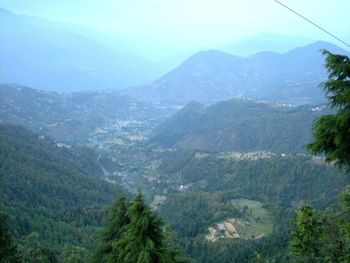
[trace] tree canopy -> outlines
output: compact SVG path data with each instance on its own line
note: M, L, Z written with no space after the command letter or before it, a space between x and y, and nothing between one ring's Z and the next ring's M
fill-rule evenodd
M142 194L140 192L132 201L128 201L125 197L118 197L114 204L110 207L109 216L106 222L104 231L102 235L102 242L95 258L95 262L105 262L112 263L116 262L121 263L183 263L188 262L183 256L170 242L167 237L167 233L162 221L144 202Z
M113 262L113 252L112 243L121 238L122 234L125 230L125 228L130 222L130 218L127 212L128 210L128 201L124 195L119 194L113 204L109 207L106 220L105 221L105 226L101 234L101 242L98 247L93 260L95 262Z
M11 237L8 231L6 223L6 216L0 212L0 263L15 262L19 262L17 255L17 250L16 246L12 243Z
M315 122L313 127L314 141L306 147L314 154L324 153L327 161L335 161L338 167L346 167L349 172L350 164L350 59L344 55L332 54L331 52L324 50L323 53L326 57L326 62L325 66L328 71L328 80L322 84L322 86L329 101L329 105L336 110L335 114L322 116Z
M349 208L350 200L350 187L348 186L343 194L343 199L340 207L332 207L322 213L318 214L311 206L305 205L297 210L297 214L294 224L290 242L292 262L349 262L350 248L349 230L350 224ZM326 57L326 62L325 66L328 71L328 79L322 85L329 102L330 107L334 109L335 113L331 115L324 115L315 122L313 127L314 141L306 147L314 154L324 154L328 162L334 161L338 167L345 167L349 173L350 169L350 60L347 56L334 54L324 50L323 53Z

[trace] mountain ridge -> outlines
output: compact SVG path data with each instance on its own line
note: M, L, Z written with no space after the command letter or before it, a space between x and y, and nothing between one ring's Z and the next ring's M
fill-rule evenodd
M311 141L311 129L313 121L322 114L330 112L325 106L313 107L309 106L289 107L275 104L257 103L252 101L242 100L229 100L220 102L207 106L196 103L190 103L170 118L161 124L154 130L147 143L150 147L176 148L185 149L211 151L236 151L240 152L259 151L269 151L282 153L289 152L305 152L304 145Z
M300 36L288 36L279 34L271 33L262 33L257 35L240 40L235 43L221 47L220 49L228 53L236 55L245 56L253 55L253 54L269 50L276 53L284 53L290 50L296 46L302 46L312 42L311 39Z
M113 88L123 88L148 82L155 78L149 61L136 55L132 48L116 40L113 45L118 47L119 52L105 45L100 41L95 40L92 35L85 34L82 30L59 23L41 18L15 14L3 9L0 13L0 50L2 57L0 64L1 71L0 78L0 83L17 83L23 85L36 87L41 89L61 91L72 91Z
M144 130L145 133L159 122L160 120L175 110L168 107L162 109L162 105L155 105L140 102L115 90L111 90L70 93L63 93L39 90L15 84L9 85L0 85L0 122L19 124L42 135L48 135L63 142L86 143L91 136L98 134L98 128L110 130L112 133L118 130L117 126L118 121L134 121L138 122L143 121L139 129ZM124 127L123 129L134 129L132 128Z
M297 48L283 54L268 52L263 52L247 57L239 57L216 50L209 50L196 53L185 61L177 68L150 84L128 89L125 93L139 99L152 101L163 100L176 101L184 103L194 100L206 103L229 99L235 97L296 105L325 103L325 98L318 86L326 77L326 71L323 67L323 58L320 52L321 48L327 48L330 52L350 53L330 43L322 41L318 41L311 44Z

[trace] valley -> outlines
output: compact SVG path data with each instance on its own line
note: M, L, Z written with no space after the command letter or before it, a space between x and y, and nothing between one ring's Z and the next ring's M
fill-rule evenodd
M58 151L70 155L78 147L83 147L78 157L68 157L78 162L87 157L81 167L94 175L94 180L113 189L122 189L132 195L142 189L145 199L179 237L187 254L196 259L203 252L200 248L221 246L224 255L228 256L231 249L243 249L245 242L254 242L252 249L269 240L279 238L279 234L289 230L288 223L296 207L305 202L323 208L334 202L342 188L350 180L321 159L313 157L306 153L302 145L309 140L312 120L331 110L321 106L290 107L239 100L231 100L207 106L191 103L179 110L179 105L139 102L126 96L111 92L93 92L69 95L39 91L24 87L2 85L0 114L3 125L7 123L22 124L36 133L37 142L51 140ZM34 231L39 232L44 246L50 246L54 241L48 239L48 233L39 225L33 225L29 229L17 231L18 238ZM89 233L95 233L100 220L102 205L109 202L103 201L81 217L95 216ZM5 208L11 216L15 216L24 207L16 202L5 201ZM57 223L46 215L28 210L29 214L34 213L34 219L19 219L25 222L30 222L40 215L54 227ZM199 138L205 147L190 139L180 139L190 134L194 138ZM291 139L267 145L283 135ZM277 245L282 253L287 239ZM236 133L235 140L229 141L229 133ZM87 239L78 243L86 248ZM77 232L80 227L78 223L72 226ZM13 227L18 228L20 223L14 220ZM261 141L248 137L255 134ZM55 245L57 251L61 251L62 247ZM76 244L73 239L65 242ZM26 103L19 102L27 97ZM18 185L18 179L11 179ZM214 259L217 253L211 252Z
M90 38L85 30L69 29L62 24L53 22L44 27L47 22L34 17L16 15L0 8L1 38L9 40L0 44L0 51L6 55L0 66L0 188L1 208L7 216L9 228L21 254L30 257L35 251L47 258L36 262L66 262L67 254L77 255L75 262L99 261L95 249L100 249L103 253L116 247L111 242L105 247L99 245L101 235L115 240L117 229L112 234L104 232L102 226L125 220L129 227L135 206L145 201L147 205L138 207L162 226L159 231L170 240L170 246L182 251L195 263L236 262L286 262L290 254L290 240L293 236L291 222L296 216L295 211L306 204L329 213L339 208L339 197L350 180L345 169L337 169L324 155L313 156L306 147L314 139L312 131L316 120L323 116L329 117L337 111L327 100L318 84L323 82L327 75L320 49L349 54L346 50L325 41L311 42L306 38L292 38L304 45L297 47L288 42L291 38L281 38L281 45L276 45L274 52L265 50L266 44L263 36L257 37L263 42L240 42L227 48L196 51L174 69L152 67L158 62L145 61L129 46L118 40L102 37ZM126 200L121 210L113 200L120 198L122 192ZM18 50L22 50L23 56L13 59ZM5 29L5 24L13 24L13 30ZM115 218L110 216L110 212L119 214ZM167 69L167 74L157 74ZM339 128L332 124L330 130ZM22 40L27 37L26 45Z

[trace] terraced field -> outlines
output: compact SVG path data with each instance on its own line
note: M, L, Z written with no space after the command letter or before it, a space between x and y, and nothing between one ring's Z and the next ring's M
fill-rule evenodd
M206 235L206 239L213 242L221 238L234 238L253 239L257 239L267 235L271 234L273 229L273 218L270 212L265 208L264 208L262 203L257 201L242 198L230 200L230 203L238 209L244 212L244 218L229 218L223 221L216 223L208 228L209 234Z

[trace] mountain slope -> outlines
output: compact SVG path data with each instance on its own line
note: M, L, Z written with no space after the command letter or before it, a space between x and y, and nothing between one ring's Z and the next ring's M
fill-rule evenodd
M256 252L269 254L272 259L277 256L276 262L284 262L277 258L279 253L287 253L288 239L290 232L290 221L295 216L294 210L301 205L307 203L315 207L324 208L334 205L345 185L349 184L350 178L345 174L334 168L333 165L325 164L322 158L313 157L305 154L280 154L265 152L235 153L226 152L214 153L178 150L168 152L162 159L156 173L163 184L163 188L157 188L160 194L166 183L169 188L163 202L159 205L158 210L166 221L183 239L187 254L201 262L204 256L207 262L256 262ZM260 211L258 220L254 220L254 208L249 207L249 202L262 202L261 206L270 212L270 218ZM257 221L264 225L259 227L260 231L266 231L264 235L244 237L245 232L249 230L249 226L255 226ZM231 227L225 223L235 221L241 222L241 227L232 230L243 238L231 238L225 230ZM211 242L203 235L215 232L215 228L221 236L216 242ZM242 200L249 201L239 207L243 213L233 209ZM267 225L273 222L273 230ZM244 215L244 206L249 213Z
M86 142L88 137L98 129L111 129L116 130L117 121L131 121L138 122L143 121L141 128L146 132L153 127L173 110L165 109L151 105L139 102L116 91L105 91L83 92L68 94L36 90L31 88L15 85L0 85L0 122L7 122L22 125L41 134L48 135L62 141Z
M113 42L114 49L109 47L100 41L96 41L91 37L86 36L85 32L80 33L78 27L75 31L73 27L69 29L67 25L61 24L34 17L16 15L0 8L0 51L1 55L0 66L0 83L17 83L43 89L63 91L74 91L92 89L122 88L150 81L154 77L148 75L149 62L137 56L131 53L133 49L121 43Z
M53 142L28 131L19 126L0 124L0 197L6 212L9 216L12 228L16 238L21 238L33 232L38 232L41 240L47 249L56 252L62 249L63 244L67 244L85 247L93 247L94 242L92 237L101 223L102 207L111 202L118 188L111 184L105 182L98 176L103 173L96 160L98 156L88 150L71 148L59 147Z
M241 100L229 100L231 101L220 102L207 107L196 103L190 103L172 117L155 129L148 142L150 146L173 147L196 149L214 151L251 151L264 150L278 152L303 151L303 146L311 140L311 128L313 120L321 114L325 114L327 110L321 107L313 108L306 106L296 108L258 103Z
M317 86L325 79L326 73L323 67L324 61L320 49L327 49L332 52L348 54L349 53L332 44L325 42L316 42L309 45L295 49L283 54L264 52L247 57L238 57L215 50L199 52L191 57L178 67L161 78L148 85L131 89L127 92L137 98L152 100L169 100L183 102L188 102L193 100L203 102L211 102L236 97L240 97L282 103L290 103L296 105L312 103L320 103L325 101L322 91Z

